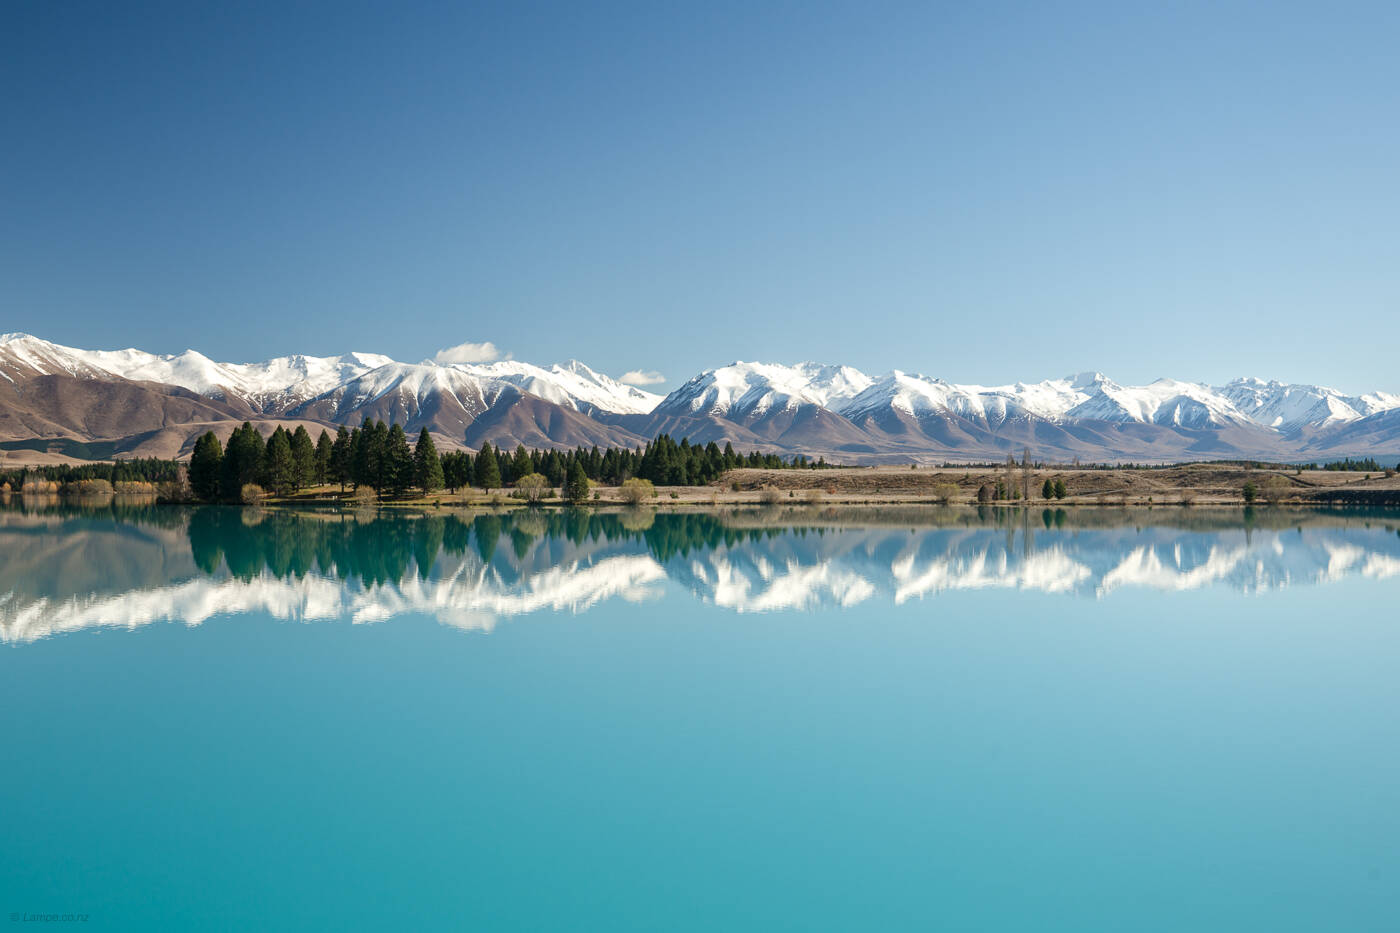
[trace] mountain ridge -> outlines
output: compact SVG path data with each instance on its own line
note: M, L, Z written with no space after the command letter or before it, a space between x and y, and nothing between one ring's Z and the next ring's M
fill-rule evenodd
M413 432L425 427L450 445L637 446L659 433L854 462L997 458L1029 448L1039 459L1140 460L1149 461L1243 457L1277 459L1400 452L1400 395L1379 391L1351 396L1324 386L1240 377L1220 386L1162 378L1143 386L1121 385L1099 371L998 386L964 384L897 369L873 377L851 366L811 362L792 364L737 361L700 372L663 397L613 379L575 359L545 367L513 359L486 363L399 362L379 353L355 352L325 357L296 354L256 363L223 363L192 349L164 356L139 350L81 350L18 333L0 335L0 442L33 439L116 440L119 452L159 455L187 454L197 427L223 433L223 422L291 420L330 427L370 418L397 421Z

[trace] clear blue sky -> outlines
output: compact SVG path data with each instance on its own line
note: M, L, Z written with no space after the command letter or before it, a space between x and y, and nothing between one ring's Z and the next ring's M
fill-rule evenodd
M675 385L697 371L735 359L842 361L876 373L894 367L980 383L1051 377L1094 367L1128 383L1166 375L1213 382L1244 374L1400 391L1400 3L732 4L101 3L7 3L0 32L0 331L21 330L87 348L197 349L230 361L364 348L415 361L446 345L481 340L535 363L577 357L607 372L657 368Z

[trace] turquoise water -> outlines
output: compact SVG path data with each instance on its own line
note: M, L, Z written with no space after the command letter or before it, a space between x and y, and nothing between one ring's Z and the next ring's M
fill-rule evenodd
M87 929L360 929L1389 930L1400 912L1400 767L1395 714L1400 708L1400 515L913 511L907 512L384 518L140 508L0 510L1 912L88 915Z

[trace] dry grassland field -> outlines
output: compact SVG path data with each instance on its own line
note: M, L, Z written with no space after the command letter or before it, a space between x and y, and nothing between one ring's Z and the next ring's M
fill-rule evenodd
M817 470L737 469L708 486L658 487L650 506L687 508L724 505L809 505L842 506L918 504L979 505L978 492L984 486L995 488L998 481L1018 494L1029 487L1030 498L994 500L987 505L1048 504L1087 506L1190 505L1244 505L1246 484L1254 484L1256 504L1322 505L1327 504L1400 505L1400 475L1386 475L1386 470L1370 473L1282 469L1200 464L1148 469L1060 468L1032 469L1025 481L1020 470L977 468L840 467ZM486 491L475 488L392 502L399 506L475 507L524 505L509 488ZM357 499L349 491L342 497L338 487L317 487L274 502L310 504L331 501L372 505L372 493L366 488ZM626 505L620 488L594 484L591 501L598 505ZM1041 494L1046 480L1064 482L1065 497L1047 499ZM564 504L557 491L539 505L558 507Z

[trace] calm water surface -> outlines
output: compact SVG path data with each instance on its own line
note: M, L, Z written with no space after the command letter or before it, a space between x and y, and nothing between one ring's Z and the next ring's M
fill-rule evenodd
M1371 931L1395 929L1400 912L1400 633L1400 515L1380 513L816 511L682 515L564 513L418 517L101 507L0 510L0 912L89 915L87 929L807 929Z

